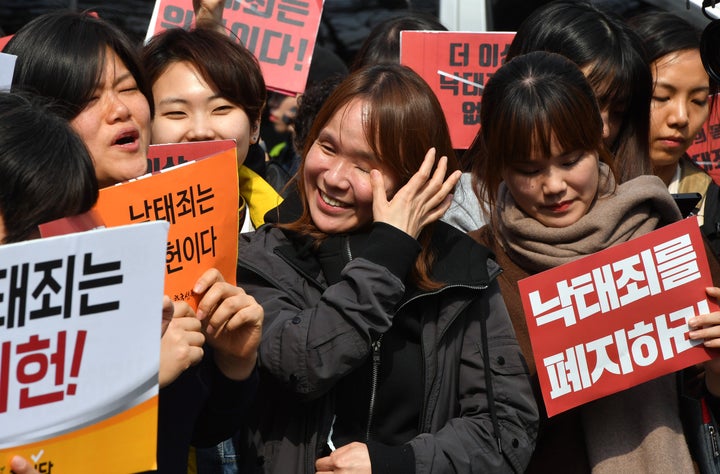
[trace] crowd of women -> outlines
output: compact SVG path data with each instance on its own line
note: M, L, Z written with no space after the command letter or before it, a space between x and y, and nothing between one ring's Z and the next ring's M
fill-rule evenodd
M267 96L257 59L218 27L224 1L195 1L197 28L162 32L139 49L118 28L90 14L62 12L43 15L22 28L3 50L18 57L11 93L0 93L0 180L0 237L5 244L37 237L37 224L86 211L97 201L98 189L145 174L148 144L233 138L237 141L239 200L237 286L226 283L216 269L199 276L193 291L200 296L197 310L166 298L162 318L158 452L158 472L374 473L587 472L720 472L718 456L706 451L679 400L692 396L720 416L720 359L655 379L548 418L544 406L517 281L647 233L684 218L670 193L698 192L702 197L694 211L705 238L714 283L720 286L720 198L716 183L689 161L686 152L711 112L716 86L705 71L699 54L699 33L678 17L654 11L626 22L581 1L557 0L537 10L519 27L504 64L484 86L479 134L461 159L453 148L440 103L420 76L398 63L398 34L401 29L444 29L434 19L393 19L376 28L345 77L322 80L299 99L296 140L300 166L281 196L249 165L254 156L263 158L261 119ZM720 311L690 318L688 337L712 349L720 348ZM11 463L16 473L34 472L28 461L16 456ZM709 287L706 296L720 299L720 287Z

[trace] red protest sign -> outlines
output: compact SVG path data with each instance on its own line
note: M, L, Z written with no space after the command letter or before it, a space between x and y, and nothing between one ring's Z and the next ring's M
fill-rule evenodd
M223 22L230 36L245 45L258 59L268 88L293 95L304 91L323 7L323 0L226 0L223 18ZM146 37L147 41L155 34L166 29L176 27L190 28L194 22L194 15L191 2L184 0L156 0L155 6Z
M148 151L148 162L147 173L154 173L180 164L205 158L223 151L234 149L237 141L229 139L227 140L216 140L192 142L157 144L150 145Z
M480 107L484 85L496 70L504 63L508 48L515 34L508 32L460 32L438 31L402 31L400 61L421 75L434 91L442 106L450 131L453 147L457 149L467 149L477 134L480 123Z
M704 125L687 151L688 156L696 165L707 172L713 179L716 183L720 184L720 111L715 106L715 112L711 113ZM716 97L709 100L718 100L720 97Z
M702 239L696 217L692 217L619 245L527 278L518 282L544 402L549 416L709 359L710 355L701 343L689 340L687 320L696 315L718 310L717 304L706 297L705 288L713 285Z

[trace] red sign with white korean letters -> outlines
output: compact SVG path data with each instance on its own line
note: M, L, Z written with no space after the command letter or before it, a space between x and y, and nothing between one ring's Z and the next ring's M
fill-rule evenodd
M508 48L514 37L514 32L468 32L434 31L401 31L401 43L400 62L416 71L432 88L441 104L450 130L453 147L459 149L467 149L479 131L482 94L486 83L495 72L504 64Z
M268 88L291 95L304 91L320 22L324 0L226 0L223 13L223 23L230 37L246 46L258 59ZM190 28L194 23L192 4L189 0L156 0L146 39L163 30L175 27Z
M522 280L518 282L545 405L549 416L709 359L710 354L699 341L689 341L687 319L719 309L717 303L708 299L704 288L713 286L702 237L694 216L627 242Z

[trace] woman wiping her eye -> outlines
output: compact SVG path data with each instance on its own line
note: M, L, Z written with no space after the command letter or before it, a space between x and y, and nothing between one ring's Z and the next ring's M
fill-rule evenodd
M400 64L367 67L354 72L337 87L319 112L307 139L298 178L300 216L288 211L290 196L277 211L279 224L264 226L242 238L238 266L238 282L263 305L267 319L259 354L261 387L248 432L240 438L238 451L242 472L295 473L333 472L372 473L523 472L534 445L537 408L531 393L525 366L496 283L499 271L484 247L438 219L450 204L450 194L460 175L441 108L430 88L417 74Z

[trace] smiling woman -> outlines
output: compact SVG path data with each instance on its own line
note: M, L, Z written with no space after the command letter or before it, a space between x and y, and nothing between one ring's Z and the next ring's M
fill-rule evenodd
M236 139L240 194L240 231L250 231L262 224L266 212L282 200L272 187L258 174L244 164L259 154L259 162L264 164L266 155L258 143L261 114L264 107L267 93L259 63L249 50L222 33L206 28L185 29L173 28L154 36L142 50L142 60L154 95L156 114L152 126L152 143L184 142L225 139Z
M428 85L413 71L396 63L359 69L341 82L319 110L306 141L298 178L299 192L286 200L298 199L301 217L283 215L285 202L279 211L282 224L261 226L254 234L244 234L239 249L238 282L264 306L267 323L259 353L261 386L249 425L249 436L240 436L241 472L296 473L522 472L533 449L537 414L521 356L495 282L499 271L485 249L465 234L437 220L451 203L449 194L460 176L442 109Z
M142 74L134 46L124 33L112 24L90 15L63 11L56 11L36 18L19 30L6 46L4 52L18 56L12 86L13 90L27 90L60 102L59 112L68 120L85 143L93 159L99 185L104 187L144 174L147 168L147 148L150 140L151 94Z

